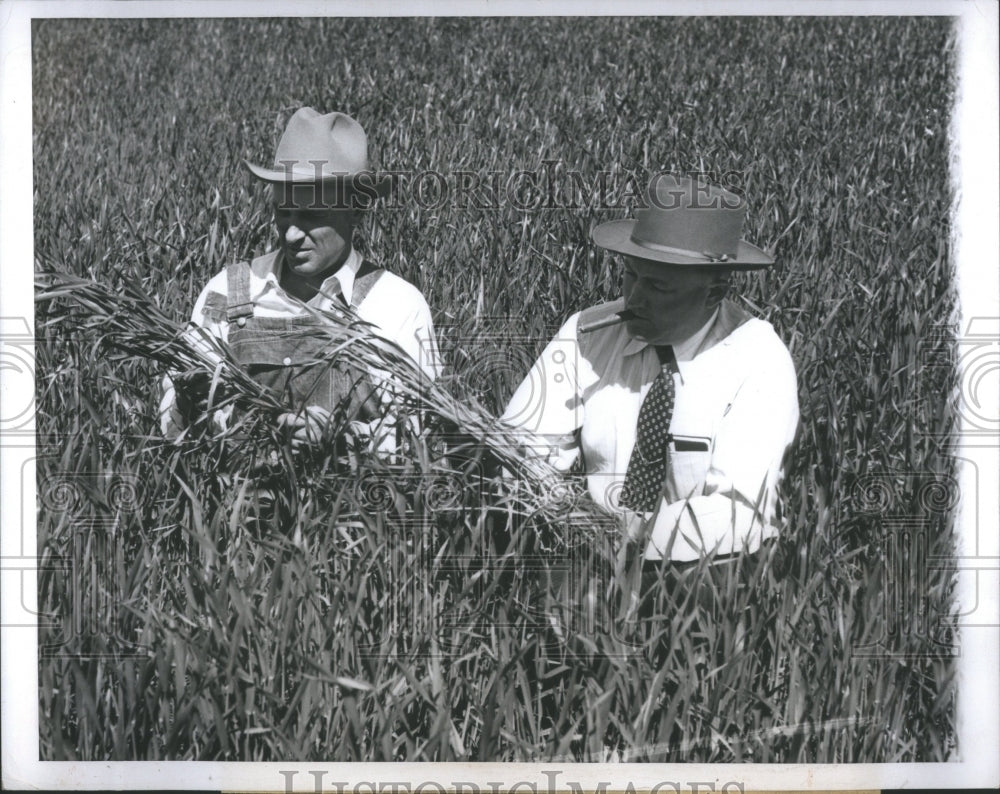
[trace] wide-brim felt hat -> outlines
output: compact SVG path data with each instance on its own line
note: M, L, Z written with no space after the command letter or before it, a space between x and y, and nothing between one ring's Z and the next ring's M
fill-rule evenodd
M372 198L388 195L392 179L386 174L379 174L369 169L367 136L362 126L347 114L336 112L322 114L310 107L304 107L295 112L289 120L276 149L273 166L263 167L244 160L244 164L251 174L262 181L274 184L298 185L312 183L368 195Z
M595 227L591 234L593 241L600 247L625 255L665 264L689 266L722 266L735 270L750 270L764 268L774 264L774 257L740 237L746 212L746 204L742 198L718 185L712 185L685 177L661 174L651 182L647 195L647 206L636 211L636 218L606 222Z

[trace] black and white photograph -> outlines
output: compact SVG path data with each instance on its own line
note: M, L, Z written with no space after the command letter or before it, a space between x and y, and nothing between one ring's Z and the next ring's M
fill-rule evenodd
M4 787L189 788L343 792L666 790L1000 786L998 666L1000 375L997 5L989 3L699 5L417 5L17 2L5 6L0 330L2 425Z

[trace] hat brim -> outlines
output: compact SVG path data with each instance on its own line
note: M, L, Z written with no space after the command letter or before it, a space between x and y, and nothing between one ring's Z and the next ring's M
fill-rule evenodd
M750 270L766 268L774 264L775 259L761 249L743 240L739 241L735 258L729 259L723 263L704 258L657 250L635 243L631 238L636 221L632 219L623 219L600 224L592 230L591 236L595 244L603 248L622 254L652 261L675 265L710 267L722 266L734 270Z
M384 197L391 192L391 179L389 175L370 171L341 175L326 175L317 181L315 174L265 168L256 165L244 159L243 163L247 170L256 178L267 183L274 184L290 183L294 184L327 183L339 183L359 193Z

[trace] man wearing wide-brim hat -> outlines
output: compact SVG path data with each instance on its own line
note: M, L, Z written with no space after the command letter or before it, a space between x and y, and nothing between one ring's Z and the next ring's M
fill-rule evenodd
M532 447L546 451L555 467L567 471L580 457L590 497L607 511L621 517L631 536L644 543L644 559L680 569L710 557L713 564L758 551L763 541L774 536L775 487L780 477L783 454L792 442L798 421L796 374L789 352L768 322L753 317L725 296L731 272L770 267L774 258L741 238L746 203L732 192L691 179L662 174L651 182L646 204L633 219L605 222L592 230L595 244L621 255L624 269L623 298L573 314L513 395L503 420L525 431Z
M388 180L369 170L367 136L359 123L344 113L322 114L306 106L292 115L279 142L271 168L243 162L252 175L270 188L277 234L276 248L252 260L233 263L211 278L196 300L191 322L230 347L233 355L263 386L287 401L291 410L281 419L296 428L296 441L316 440L315 429L337 413L342 419L372 423L381 409L367 374L348 366L322 367L312 365L323 355L317 346L330 346L329 337L309 330L327 312L360 319L377 335L398 345L430 379L438 375L439 363L430 309L420 291L402 278L383 269L353 247L353 233L365 209L388 191ZM179 397L170 377L165 378L160 420L166 437L175 437L185 425L184 392ZM225 425L226 416L216 418Z

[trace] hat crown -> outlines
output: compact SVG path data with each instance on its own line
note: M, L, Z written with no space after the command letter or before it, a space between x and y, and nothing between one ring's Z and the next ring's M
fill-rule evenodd
M663 173L657 178L648 191L648 207L637 211L631 239L636 245L654 250L671 251L716 259L733 258L737 256L746 209L745 202L737 195L719 186Z
M297 110L288 122L276 149L274 168L296 176L313 176L319 178L357 174L368 170L367 136L361 125L347 114L336 112L321 114L309 106Z

